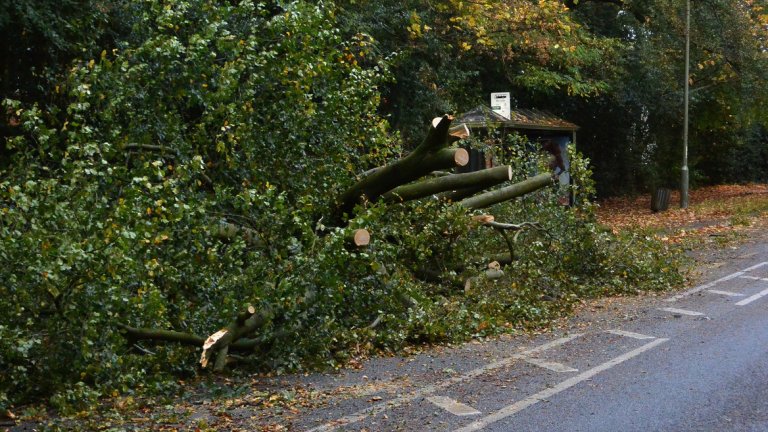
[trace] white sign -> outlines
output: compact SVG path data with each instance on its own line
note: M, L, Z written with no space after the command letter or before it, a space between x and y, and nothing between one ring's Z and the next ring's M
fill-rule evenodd
M509 92L504 92L502 93L491 93L491 109L496 113L508 119L510 118L511 112L511 98Z

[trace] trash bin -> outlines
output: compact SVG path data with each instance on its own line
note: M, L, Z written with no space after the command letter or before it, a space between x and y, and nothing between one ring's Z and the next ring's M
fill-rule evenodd
M651 204L651 209L653 212L666 211L669 206L669 202L671 190L667 188L658 187L655 191L652 197Z

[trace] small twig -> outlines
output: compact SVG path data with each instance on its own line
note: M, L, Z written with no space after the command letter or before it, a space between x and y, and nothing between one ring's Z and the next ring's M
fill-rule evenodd
M133 346L134 347L143 353L149 355L155 355L155 352L152 351L144 347L138 343L134 343Z
M371 324L366 327L369 329L374 329L382 322L383 318L383 314L380 314Z
M498 230L504 230L519 231L526 228L530 228L542 231L543 227L537 222L525 222L518 224L514 224L504 223L492 221L485 221L481 224L485 226L491 227Z
M514 243L516 240L517 235L516 234L514 239L510 240L506 230L504 229L499 228L495 228L495 232L496 230L504 239L508 247L510 253L510 257L511 261L515 261L514 247Z
M178 150L160 145L144 144L132 143L122 146L126 150L137 150L152 151L161 152L162 154L171 153L171 156L180 157L180 154Z

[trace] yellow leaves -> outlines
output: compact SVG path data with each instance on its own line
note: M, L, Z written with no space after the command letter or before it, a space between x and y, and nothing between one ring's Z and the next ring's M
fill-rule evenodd
M88 67L89 69L93 69L93 68L95 64L95 60L93 59L91 59L88 63Z
M458 47L463 51L469 51L472 47L472 45L467 43L468 42L461 42L460 46Z
M423 36L424 34L432 29L431 27L421 22L421 18L416 12L412 12L410 19L410 23L407 28L407 30L411 39L417 39Z
M153 243L154 245L158 245L165 241L169 240L169 236L165 234L160 234L153 239Z

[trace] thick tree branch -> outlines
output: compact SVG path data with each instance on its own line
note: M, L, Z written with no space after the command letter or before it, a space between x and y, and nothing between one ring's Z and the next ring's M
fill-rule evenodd
M400 186L382 195L382 199L386 202L403 202L421 198L442 192L466 188L468 187L487 188L512 179L512 169L508 166L500 166L498 167L462 174L454 174L430 179Z

